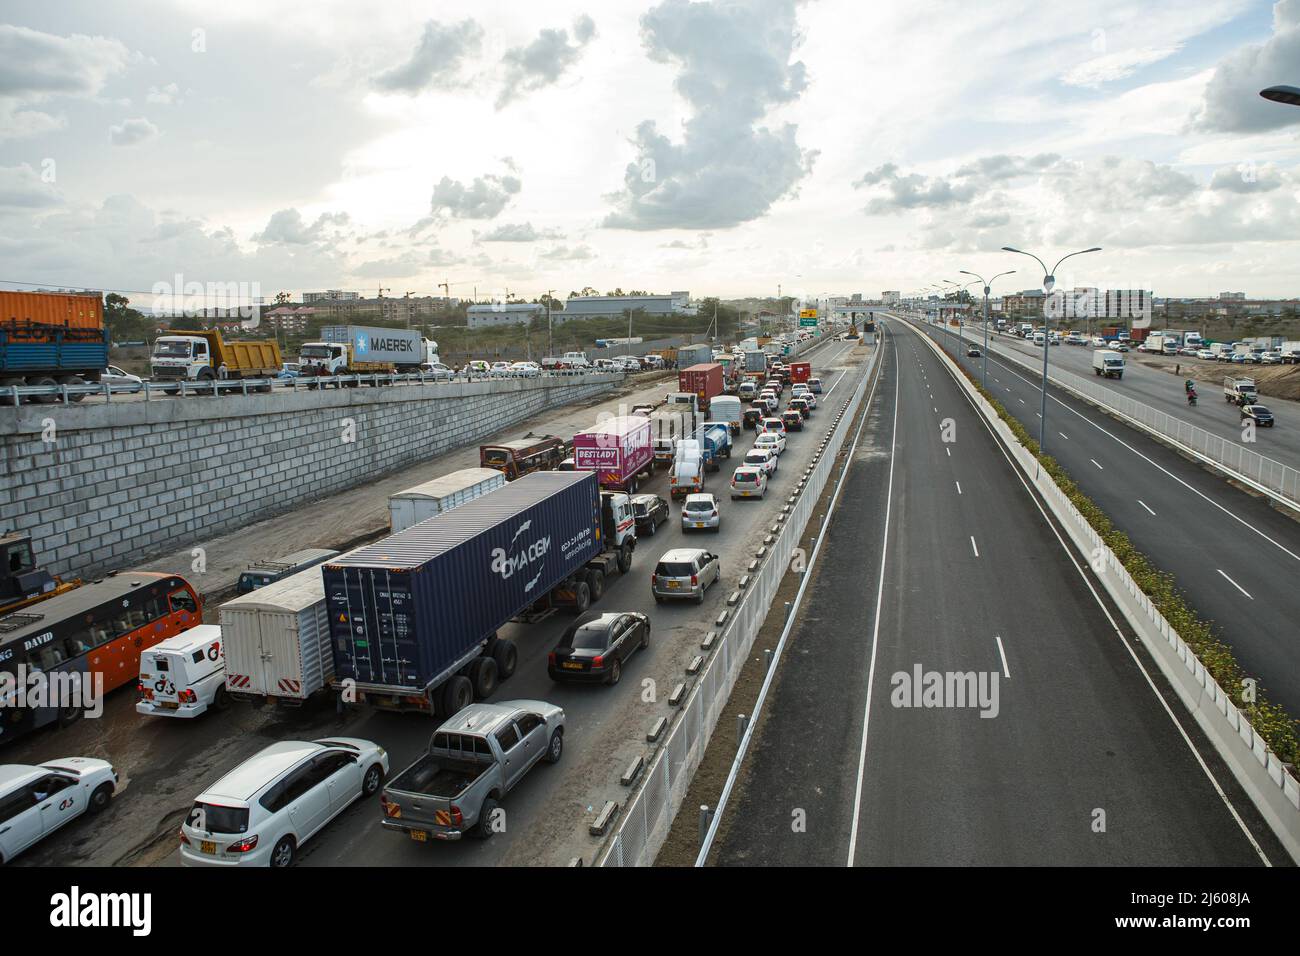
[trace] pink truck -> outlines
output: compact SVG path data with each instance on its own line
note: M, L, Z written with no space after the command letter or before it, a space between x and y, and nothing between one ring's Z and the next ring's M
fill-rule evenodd
M640 416L615 416L609 418L591 430L573 435L573 454L576 470L596 471L600 487L607 490L619 490L630 494L637 490L639 478L648 476L653 466L654 452L650 419Z

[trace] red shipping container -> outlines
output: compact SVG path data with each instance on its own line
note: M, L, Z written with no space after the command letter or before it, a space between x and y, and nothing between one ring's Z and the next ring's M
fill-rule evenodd
M811 364L808 362L795 362L790 364L790 369L791 381L795 383L803 383L808 381L811 377Z
M695 393L699 401L700 411L707 414L709 399L724 392L724 375L722 365L717 363L701 363L679 371L679 391Z

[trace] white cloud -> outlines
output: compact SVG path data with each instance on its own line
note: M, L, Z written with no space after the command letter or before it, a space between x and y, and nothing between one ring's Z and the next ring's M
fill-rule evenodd
M122 124L110 126L109 133L109 138L112 145L126 147L140 145L157 138L160 134L158 127L147 119L142 117L125 120Z
M457 76L463 64L480 47L483 35L483 28L471 18L459 22L446 24L431 20L425 23L420 41L406 62L382 72L373 78L373 85L380 90L414 95L431 88L455 86L459 81Z
M1205 91L1204 101L1194 123L1200 129L1218 132L1257 132L1300 123L1300 108L1271 102L1257 95L1261 89L1280 84L1295 85L1300 74L1300 0L1280 0L1274 7L1274 35L1262 44L1246 46L1235 51L1219 63Z
M469 186L445 176L435 185L431 201L432 212L436 215L444 211L453 218L472 219L492 219L501 213L523 186L519 177L509 174L486 174L474 178Z
M533 41L525 46L508 50L501 60L506 70L504 84L496 102L497 110L502 108L525 92L539 89L556 83L567 69L577 62L585 45L596 35L594 20L584 14L575 21L573 28L575 43L570 45L568 32L563 29L544 28Z

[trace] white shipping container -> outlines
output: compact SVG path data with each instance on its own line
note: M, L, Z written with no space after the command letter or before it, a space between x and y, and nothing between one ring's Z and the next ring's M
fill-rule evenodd
M477 468L465 468L397 493L389 497L390 523L392 533L398 533L420 522L458 507L506 484L505 476L495 469Z
M321 566L315 566L225 603L219 610L221 630L225 644L226 666L225 685L228 694L237 697L261 697L298 703L327 685L334 672Z

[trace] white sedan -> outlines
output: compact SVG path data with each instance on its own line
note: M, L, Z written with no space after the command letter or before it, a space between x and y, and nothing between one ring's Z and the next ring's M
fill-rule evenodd
M109 762L92 758L72 757L53 760L36 766L0 765L0 864L8 863L21 852L84 813L99 813L108 806L118 783L118 775Z
M772 451L778 456L782 454L786 447L786 436L773 432L764 432L757 436L752 447Z
M115 392L140 392L143 387L143 379L139 376L127 372L119 367L109 365L101 374L100 383L110 385Z
M770 449L756 447L746 453L743 464L752 467L761 468L770 476L774 475L778 466L778 455Z

